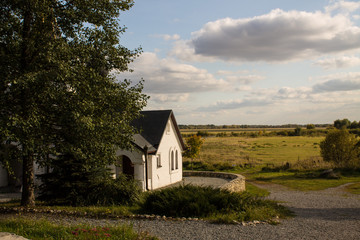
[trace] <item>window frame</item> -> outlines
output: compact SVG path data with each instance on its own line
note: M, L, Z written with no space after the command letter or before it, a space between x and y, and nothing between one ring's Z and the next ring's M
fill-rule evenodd
M156 156L156 160L157 168L161 168L162 167L161 158L161 154L157 154Z

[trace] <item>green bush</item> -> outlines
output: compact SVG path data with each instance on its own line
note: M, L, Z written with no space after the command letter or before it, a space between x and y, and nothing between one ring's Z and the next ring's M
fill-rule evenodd
M325 161L334 163L338 167L352 168L360 166L360 147L359 141L354 135L350 133L345 129L340 130L336 129L331 131L327 134L325 139L320 143L321 155Z
M93 181L66 183L60 186L58 182L50 182L48 181L42 185L39 200L42 200L49 204L60 205L82 206L99 205L105 206L109 205L128 204L133 204L139 199L141 192L140 188L134 180L125 178L125 176L121 175L116 179L109 177L104 177Z
M138 201L141 193L141 191L136 181L132 179L127 179L125 175L121 175L115 179L111 178L105 179L95 184L89 189L91 194L88 195L85 199L85 205L105 205L103 206L110 205L130 205Z
M220 221L224 221L224 215L231 216L237 220L243 221L254 220L265 220L277 216L286 216L286 209L278 205L275 201L265 200L247 192L240 193L236 193L210 187L202 187L190 185L186 185L152 192L147 195L141 207L143 212L174 217L195 217L210 218L217 217ZM259 211L261 211L265 211L262 217Z

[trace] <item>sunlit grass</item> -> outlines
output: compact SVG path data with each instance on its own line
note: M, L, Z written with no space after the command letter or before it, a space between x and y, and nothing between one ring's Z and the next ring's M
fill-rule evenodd
M360 194L360 182L356 182L358 183L354 183L350 185L346 186L346 188L345 188L347 192L354 194Z
M307 191L318 190L323 190L329 188L340 186L347 183L360 182L360 172L354 172L350 174L348 173L339 171L338 174L340 178L338 179L328 179L319 177L320 171L291 171L269 172L259 172L247 175L247 178L254 180L259 183L267 183L280 184L295 190ZM355 189L356 192L356 186Z
M6 219L0 219L0 232L10 232L34 240L41 240L70 239L68 240L77 239L83 240L102 239L121 239L132 240L143 239L157 239L150 236L146 233L139 232L135 232L131 226L122 224L120 225L95 226L91 225L72 225L72 226L56 224L44 219L36 220L23 217L16 217L18 218Z
M296 163L297 161L320 156L320 151L319 144L323 137L296 137L259 137L255 138L237 137L226 137L222 138L218 137L210 137L205 139L200 155L199 160L204 162L213 164L217 162L225 162L236 166L240 165L243 166L247 164L250 165L260 164L277 165L287 162L292 163Z
M206 138L199 159L196 160L194 165L196 170L227 171L242 174L248 179L257 181L263 183L269 183L280 184L296 190L308 191L313 190L320 190L332 187L336 187L346 183L355 182L360 182L360 173L350 174L339 172L340 179L328 179L320 178L319 175L324 169L329 169L335 167L331 164L323 161L320 155L320 149L319 144L325 137L286 136L282 137L258 137L254 138L244 137L212 137ZM189 159L184 159L185 163ZM267 169L270 171L263 171ZM356 186L354 191L356 192Z

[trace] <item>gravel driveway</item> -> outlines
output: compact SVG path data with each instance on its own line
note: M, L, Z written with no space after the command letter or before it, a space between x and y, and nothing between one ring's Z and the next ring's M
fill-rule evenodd
M137 229L145 230L161 239L202 239L206 240L219 239L277 239L344 239L348 240L355 239L360 239L360 196L343 192L343 186L320 191L303 192L295 191L276 185L260 185L258 186L267 189L272 193L268 198L281 201L295 212L296 217L288 220L283 220L280 225L260 224L249 226L217 224L213 224L203 221L182 221L146 220L105 220L83 219L63 219L68 223L81 222L95 224L115 224L121 222L127 222L133 225ZM55 221L61 221L60 218Z
M258 185L271 191L269 198L281 201L295 212L296 217L288 220L284 220L278 225L260 224L252 226L213 224L200 221L173 222L167 221L134 221L134 227L138 226L163 239L202 239L206 240L217 239L301 239L344 239L348 240L353 239L360 239L360 196L343 192L343 186L320 191L303 192L293 191L283 187L275 185Z

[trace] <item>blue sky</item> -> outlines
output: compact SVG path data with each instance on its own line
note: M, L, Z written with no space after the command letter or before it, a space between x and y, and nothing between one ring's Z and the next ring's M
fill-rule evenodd
M337 119L360 120L360 1L320 0L255 0L251 1L239 0L137 0L129 11L122 13L119 21L128 28L121 38L121 44L131 49L141 46L144 52L130 66L135 71L118 74L119 79L127 78L137 83L142 77L145 81L144 93L151 97L145 110L164 109L173 109L179 124L284 124L331 123Z

